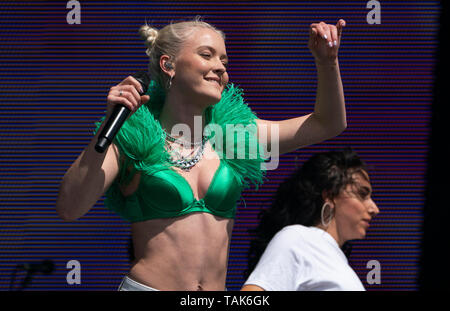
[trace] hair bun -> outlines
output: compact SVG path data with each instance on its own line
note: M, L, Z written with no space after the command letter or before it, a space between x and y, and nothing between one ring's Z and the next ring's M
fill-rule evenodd
M155 42L158 35L158 30L147 25L144 25L140 27L139 32L140 35L143 40L144 38L145 44L148 48L145 53L149 56L151 52L151 50Z

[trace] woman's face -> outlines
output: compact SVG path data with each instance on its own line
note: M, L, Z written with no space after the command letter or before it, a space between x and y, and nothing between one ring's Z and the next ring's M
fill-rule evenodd
M228 74L226 68L228 61L226 50L225 43L221 35L212 29L204 28L195 29L183 45L175 60L175 76L173 80L172 87L197 103L204 103L208 105L214 104L220 101L222 92L229 80Z
M348 185L334 200L334 217L337 232L340 242L344 242L355 239L363 239L369 226L370 221L379 213L379 209L371 197L372 189L367 172L362 171L353 174L354 183Z

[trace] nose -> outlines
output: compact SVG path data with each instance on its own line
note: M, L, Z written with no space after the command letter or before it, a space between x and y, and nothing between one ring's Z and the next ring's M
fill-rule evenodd
M213 68L213 72L219 75L222 75L225 71L226 73L226 68L225 66L222 62L222 60L218 59L214 62Z
M368 210L371 216L374 217L379 213L379 210L377 204L372 200L374 199L370 199L368 205L369 203L368 208Z
M215 68L211 71L215 72L213 73L220 77L222 77L226 71L225 67L222 64L222 68L218 67L219 68Z
M225 65L221 62L223 61L218 61L220 62L215 63L213 69L212 67L212 72L216 75L218 76L221 81L220 82L221 85L227 85L229 80L229 78Z

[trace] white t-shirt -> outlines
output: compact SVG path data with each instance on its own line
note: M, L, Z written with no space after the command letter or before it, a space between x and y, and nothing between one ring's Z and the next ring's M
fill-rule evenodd
M333 237L325 231L316 227L308 227L300 225L291 225L283 228L271 240L254 270L245 283L256 285L268 291L364 291L365 289L357 275L349 265L346 257Z

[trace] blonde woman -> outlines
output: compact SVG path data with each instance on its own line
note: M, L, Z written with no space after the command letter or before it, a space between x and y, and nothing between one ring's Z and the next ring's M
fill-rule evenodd
M213 26L200 20L169 24L160 30L144 25L138 30L146 42L149 59L149 73L153 80L144 96L140 83L131 76L111 88L108 95L106 119L98 123L97 134L68 170L62 180L56 208L61 218L67 221L73 221L86 214L106 191L105 205L131 223L131 229L136 259L120 285L119 290L225 290L229 247L237 201L245 187L262 183L264 174L264 154L246 151L243 157L235 157L241 150L231 150L225 142L234 141L234 135L227 135L227 125L253 127L257 130L248 132L244 141L245 146L252 146L259 141L269 145L276 141L281 154L337 136L346 126L345 104L337 57L344 20L340 20L337 26L322 23L311 24L309 47L316 60L318 79L317 100L312 114L281 121L259 120L244 102L241 91L230 83L227 71L228 61L224 34ZM94 150L98 134L116 104L127 106L133 113L124 124L110 147L102 155ZM278 127L280 135L270 136L272 126ZM190 130L180 133L173 130L181 125ZM214 132L205 130L209 124L217 125ZM261 139L262 131L270 133L266 139Z

